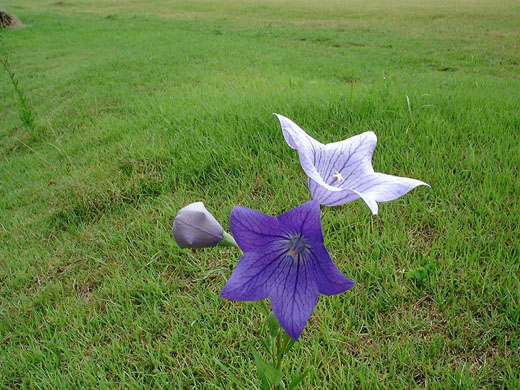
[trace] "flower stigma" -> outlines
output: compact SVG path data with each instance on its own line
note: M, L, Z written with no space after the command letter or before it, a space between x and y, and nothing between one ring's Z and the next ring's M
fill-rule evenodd
M336 172L332 175L333 179L333 183L341 183L345 180L344 179L340 172Z
M289 249L286 255L286 259L290 261L293 261L298 258L296 257L300 254L306 251L306 245L305 241L302 237L298 236L291 236L287 244L287 246Z

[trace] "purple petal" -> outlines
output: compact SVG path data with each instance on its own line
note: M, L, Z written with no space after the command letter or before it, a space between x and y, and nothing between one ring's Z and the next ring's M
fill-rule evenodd
M292 338L298 340L318 300L319 293L330 295L345 291L352 287L354 283L348 279L337 269L324 246L320 220L320 206L318 201L309 201L275 218L253 210L235 206L231 215L231 227L238 243L246 252L221 292L221 297L233 300L253 301L270 297L274 313L281 325Z
M277 219L284 228L291 234L301 233L305 238L315 242L323 243L323 238L321 224L320 205L318 201L312 200L296 207L277 217Z
M315 278L319 292L319 293L327 295L333 295L341 293L353 287L355 283L343 275L333 262L326 248L322 245L313 246L309 251L309 256L312 260L312 264L315 272Z
M252 251L262 251L276 240L283 239L287 239L281 226L276 218L252 209L237 206L233 208L230 217L230 228L237 243L243 252Z
M276 279L272 283L269 289L269 295L271 299L271 303L274 313L280 324L290 337L297 340L302 332L318 300L319 293L310 264L306 261L291 261L285 260Z
M179 210L174 220L173 229L174 237L176 241L181 248L197 248L212 247L223 240L223 229L217 220L207 210L202 202L195 202Z
M243 255L234 271L224 287L220 295L223 298L234 300L252 301L264 299L268 296L268 286L272 277L281 264L280 259L285 257L286 248L277 247L275 245L262 252L248 252Z

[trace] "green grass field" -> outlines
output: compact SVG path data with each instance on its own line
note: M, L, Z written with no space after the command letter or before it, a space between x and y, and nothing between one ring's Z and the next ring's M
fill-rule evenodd
M255 335L266 330L263 317L248 303L227 301L217 297L240 255L232 249L180 250L171 236L171 223L178 208L201 199L227 230L230 209L241 204L276 216L310 198L296 152L287 146L273 111L288 116L321 142L333 142L373 129L380 140L373 159L376 171L420 179L430 184L381 207L377 217L361 201L321 210L326 244L341 272L358 283L349 293L321 298L284 371L287 375L311 369L301 389L519 389L520 345L520 219L518 170L520 163L520 4L516 1L442 1L324 0L209 1L5 0L1 6L29 25L24 29L0 31L2 67L0 78L0 389L59 389L102 388L258 389L260 385L250 350L259 346ZM408 272L429 268L424 279L407 278Z

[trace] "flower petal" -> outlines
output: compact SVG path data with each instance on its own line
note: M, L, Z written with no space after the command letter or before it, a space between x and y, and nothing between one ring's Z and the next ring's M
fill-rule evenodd
M328 188L313 180L314 182L309 181L309 187L313 198L318 200L322 204L329 206L338 205L350 202L363 196L350 184L359 178L363 177L374 172L371 161L373 152L377 142L377 138L374 132L365 132L365 133L355 136L343 141L329 144L325 146L326 157L327 163L318 168L321 178L332 186L337 186L336 191L332 191ZM373 212L377 213L377 204L369 198L365 200L369 205ZM341 182L335 181L334 174L340 173Z
M395 176L379 173L374 173L374 174L367 176L365 180L360 180L356 185L356 190L365 195L365 196L369 196L378 202L384 202L393 200L398 198L420 185L424 185L430 187L429 185L419 180L408 178Z
M234 271L221 292L220 297L232 300L254 301L263 299L268 296L268 287L275 272L281 265L281 261L285 256L286 248L272 246L263 252L248 252L243 255Z
M328 162L318 169L321 176L328 184L335 186L352 189L350 182L361 176L373 173L372 160L373 152L377 143L377 139L376 134L370 131L351 137L346 140L325 145L326 157ZM334 173L340 173L343 181L337 184L334 183Z
M249 251L261 251L278 239L287 239L280 224L276 218L252 209L237 206L233 208L230 217L230 224L231 230L238 245L244 252Z
M298 260L294 261L284 260L278 274L277 278L273 280L269 289L269 295L271 299L271 303L274 313L280 324L290 337L297 340L302 332L318 300L319 293L311 266L308 262Z
M326 248L322 245L318 245L309 249L309 257L313 266L315 274L315 278L319 292L319 293L327 295L333 295L341 293L353 287L355 283L343 275L333 262Z
M279 114L273 113L279 120L281 124L283 134L286 141L289 146L294 149L298 149L299 145L302 141L306 141L310 143L319 143L311 137L302 129L295 123L291 120Z
M270 297L273 311L284 330L295 340L299 338L318 300L320 291L329 295L345 291L354 285L334 265L324 245L320 221L320 203L314 200L305 203L275 218L253 210L235 206L231 214L231 227L240 246L246 250L239 263L224 287L220 296L228 299L250 301Z
M360 195L355 191L348 189L341 189L334 191L332 191L326 187L317 183L313 179L309 178L308 183L309 187L312 197L316 200L321 204L327 206L331 206L338 205L350 202L359 199Z
M339 191L330 191L322 186L321 186L309 178L309 188L314 199L318 200L322 204L326 206L336 206L351 202L360 198L362 198L369 207L374 215L378 213L378 206L375 200L370 196L351 189L342 189Z
M328 191L311 180L309 180L309 187L313 196L323 204L329 206L334 206L344 204L360 198L362 198L374 214L378 214L378 206L377 202L385 202L394 200L405 194L418 186L423 185L430 187L429 185L419 180L377 173L359 176L356 180L352 180L350 184L352 188L346 188L340 192L336 192Z
M325 150L325 146L308 135L295 123L289 119L279 114L273 114L277 116L280 122L285 139L289 146L298 151L301 166L306 174L317 183L330 191L339 191L341 190L326 183L320 175L318 168L323 164L327 163Z
M321 224L320 206L319 201L311 200L296 207L277 217L277 219L289 233L302 233L303 236L311 241L323 243L323 238Z

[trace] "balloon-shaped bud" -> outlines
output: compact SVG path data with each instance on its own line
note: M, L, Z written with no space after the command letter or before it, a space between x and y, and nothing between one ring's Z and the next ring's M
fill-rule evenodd
M179 210L174 220L173 227L174 238L181 248L198 248L211 247L215 246L224 239L224 231L221 225L205 207L202 202L195 202Z

